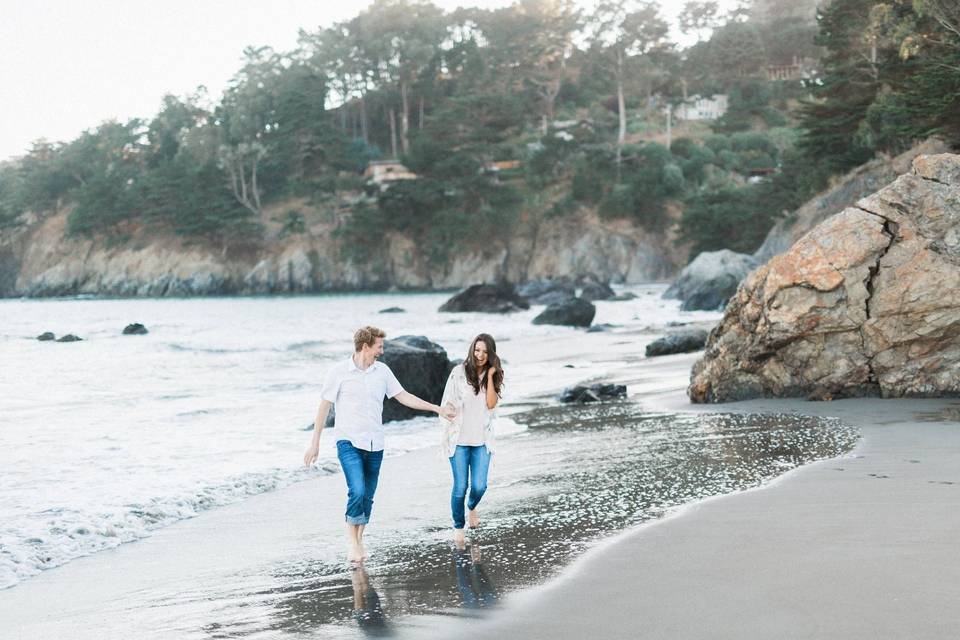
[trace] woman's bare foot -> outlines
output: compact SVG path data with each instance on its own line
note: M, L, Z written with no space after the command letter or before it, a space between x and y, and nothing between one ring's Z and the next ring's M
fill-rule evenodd
M369 555L366 550L365 547L362 542L361 542L359 546L360 560L365 561L369 559Z
M468 520L468 524L470 528L476 528L480 525L480 520L478 510L474 509L467 511Z
M454 533L453 538L454 544L458 549L463 550L465 547L466 542L464 529L454 529Z

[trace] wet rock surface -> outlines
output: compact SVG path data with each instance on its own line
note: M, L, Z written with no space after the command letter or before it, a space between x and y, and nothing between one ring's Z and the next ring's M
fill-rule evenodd
M912 172L821 223L789 249L750 275L727 306L723 322L711 333L705 355L693 368L688 394L693 402L723 402L763 396L796 396L824 399L866 395L931 397L960 394L960 249L960 155L942 154L915 158Z

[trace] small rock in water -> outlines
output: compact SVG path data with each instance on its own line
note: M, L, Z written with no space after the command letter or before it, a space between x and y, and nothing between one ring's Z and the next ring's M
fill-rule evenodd
M615 293L609 285L601 282L589 282L583 285L580 296L583 299L591 302L601 300L608 300L615 297Z
M139 323L133 323L128 325L123 329L122 334L125 335L145 335L149 332L144 325Z
M581 298L574 298L563 303L550 305L543 312L533 319L533 324L540 324L563 325L581 327L589 327L596 313L596 307L590 302Z
M529 309L530 304L526 299L518 295L514 287L506 282L496 284L484 284L471 286L452 297L438 309L442 312L474 312L505 313Z
M55 340L55 334L51 332L44 332L35 338L39 341L51 341Z
M672 354L693 352L704 348L709 333L702 329L691 329L672 333L654 341L647 346L645 353L647 357L651 357Z
M58 342L74 342L81 341L83 339L73 334L68 334L56 340Z
M631 292L624 292L613 297L608 299L608 301L627 301L637 299L638 297L637 295Z
M382 314L391 313L405 313L406 310L402 308L394 306L395 307L389 307L381 310L378 312Z
M625 385L611 384L596 384L588 387L580 385L565 389L558 400L563 403L579 403L577 404L596 402L626 397L627 390Z

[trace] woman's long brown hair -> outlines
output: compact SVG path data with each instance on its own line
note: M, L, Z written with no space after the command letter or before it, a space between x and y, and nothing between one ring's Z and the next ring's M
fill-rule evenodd
M493 376L493 382L495 393L500 396L504 375L500 359L496 353L496 343L491 335L483 333L477 336L471 341L467 356L464 362L464 369L467 381L473 388L476 394L480 393L481 388L486 389L488 376L487 371L491 365L497 369ZM480 371L474 356L475 345L481 340L487 347L487 365Z

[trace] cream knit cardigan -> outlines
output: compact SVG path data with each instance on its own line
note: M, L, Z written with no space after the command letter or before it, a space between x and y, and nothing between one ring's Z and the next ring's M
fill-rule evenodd
M441 449L444 455L449 458L454 455L462 426L464 398L469 394L474 394L474 390L466 378L463 364L458 364L452 370L447 380L440 405L444 407L448 402L457 408L457 415L452 421L440 416L441 432ZM483 430L484 434L484 442L489 453L493 453L495 445L493 422L497 408L488 411L486 423Z

